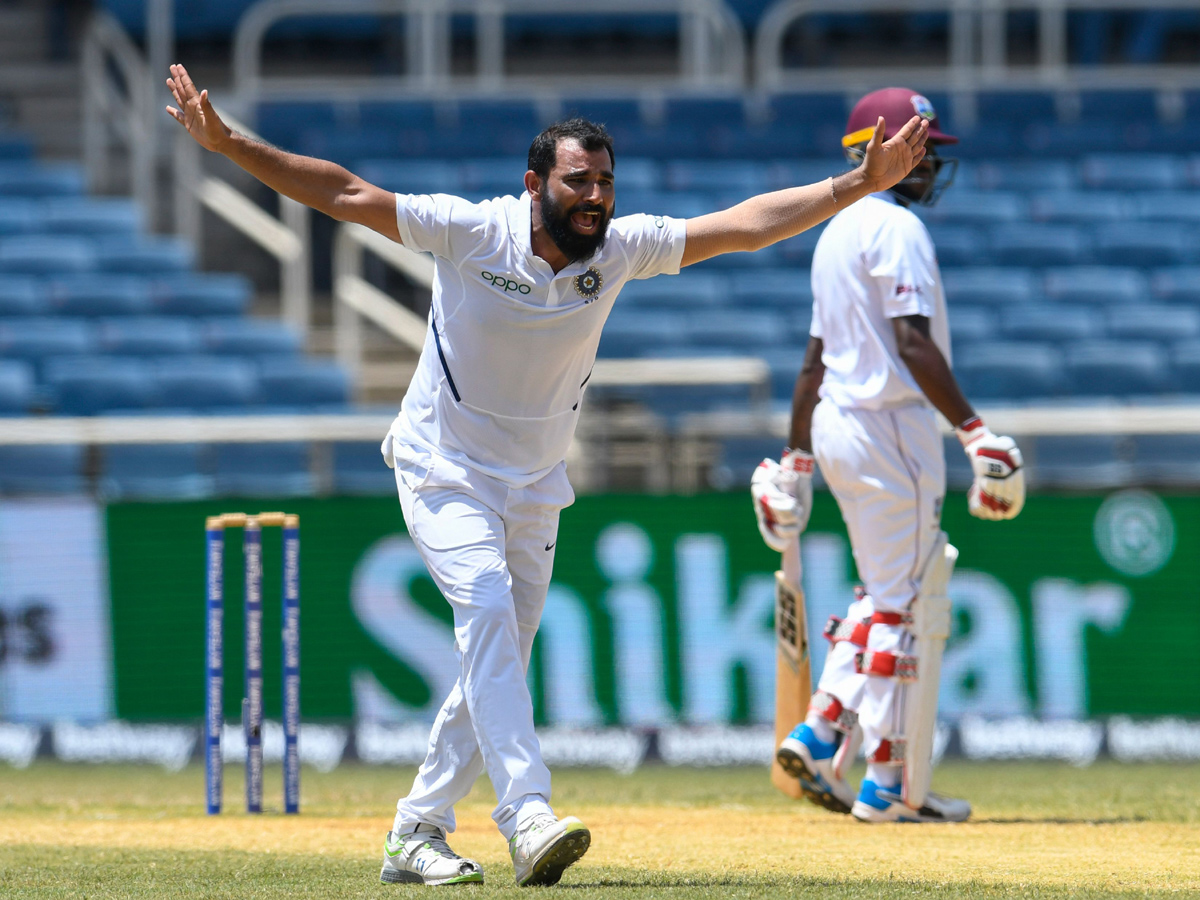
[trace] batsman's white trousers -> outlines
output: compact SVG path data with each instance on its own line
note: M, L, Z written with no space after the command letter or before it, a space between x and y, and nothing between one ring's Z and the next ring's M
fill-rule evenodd
M849 606L848 618L866 619L875 611L904 612L919 591L919 576L939 531L945 484L945 464L941 436L933 410L920 405L880 411L841 408L822 400L814 411L812 426L813 451L824 478L837 501L847 527L859 576L870 596ZM900 683L894 679L857 674L854 655L860 648L844 641L831 648L818 687L838 698L844 706L858 711L868 758L881 739L903 736L902 710L897 709ZM911 653L911 638L904 626L876 624L870 629L867 649Z
M454 804L468 793L481 771L486 769L498 799L493 817L506 840L531 816L550 811L550 779L534 729L532 702L525 676L551 576L560 510L575 499L562 464L534 484L515 490L494 479L393 439L395 472L402 509L411 536L437 586L453 608L455 645L460 665L460 676L435 719L426 756L408 796L398 801L395 828L405 834L421 822L455 830Z

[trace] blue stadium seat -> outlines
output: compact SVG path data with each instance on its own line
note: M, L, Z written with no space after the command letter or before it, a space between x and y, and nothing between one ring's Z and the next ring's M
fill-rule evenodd
M769 366L771 396L776 400L791 400L796 380L804 359L805 345L798 344L790 347L770 347L755 355L761 357Z
M1090 247L1087 235L1079 228L1067 225L1013 223L994 226L990 236L990 261L1005 264L1025 266L1045 266L1077 264L1087 257Z
M933 241L939 263L948 266L972 266L988 262L987 240L979 229L958 225L930 223L928 229Z
M412 152L411 132L398 128L384 125L365 131L355 129L343 130L319 130L303 132L294 146L296 151L301 154L330 160L357 170L357 161L366 158L406 157Z
M228 317L220 317L207 320L203 328L203 342L208 353L223 355L294 355L302 350L302 337L296 330L281 322L274 320Z
M1134 436L1134 459L1138 482L1143 485L1154 486L1192 488L1200 481L1200 435L1190 434L1155 434Z
M533 138L543 126L534 104L528 100L487 98L483 99L461 99L457 105L457 125L460 130L475 137L477 143L481 138L491 143L498 130L514 130L520 134L526 152Z
M27 161L33 158L34 152L33 142L27 135L5 131L0 131L0 160L9 161Z
M250 363L235 359L196 356L161 359L155 364L153 376L157 386L158 401L163 407L208 410L226 409L246 406L257 400L258 384L256 367Z
M768 190L776 190L810 184L818 183L848 170L848 164L833 156L827 155L817 159L794 159L776 160L765 164Z
M1177 156L1141 154L1096 154L1085 158L1082 162L1081 169L1083 181L1088 187L1117 190L1166 190L1182 187L1185 181L1185 168L1182 160Z
M668 133L694 131L698 139L690 155L702 155L728 158L731 154L746 155L754 148L744 139L747 133L744 104L740 97L711 97L677 97L668 99L665 108L665 128Z
M770 115L777 122L799 122L814 126L824 125L829 128L844 129L850 110L844 95L839 93L817 94L799 93L801 94L776 94L770 98L768 106Z
M988 159L978 162L971 167L975 187L982 190L1009 190L1039 192L1068 191L1076 188L1079 182L1077 167L1065 160Z
M663 184L662 166L658 161L648 158L628 156L619 156L618 169L614 170L618 203L620 203L624 191L629 190L654 191L662 188ZM623 214L623 209L618 205L619 212Z
M419 100L367 100L359 103L358 121L359 127L371 128L389 126L402 126L416 128L432 128L437 124L436 117L437 112L434 102Z
M25 276L5 276L0 279L0 317L11 316L35 316L47 312L47 302L43 285L41 280Z
M315 493L315 481L310 470L309 447L306 443L293 442L250 444L220 444L215 447L215 482L217 494L228 496L267 497L308 496Z
M260 363L259 380L260 385L259 404L271 406L339 406L350 402L351 386L346 372L337 362L302 358L266 359Z
M149 282L144 279L117 275L92 274L57 278L48 283L49 307L59 314L81 316L99 316L148 314L151 309L151 298Z
M247 308L254 289L244 276L230 274L196 273L184 275L170 275L154 279L151 287L154 310L164 314L207 316L225 315L241 316Z
M948 311L948 321L953 347L956 351L962 345L994 339L998 332L995 313L989 309L969 306L963 307L956 304Z
M483 193L493 197L508 195L519 196L523 188L523 180L527 165L527 159L520 157L503 157L501 158L484 158L465 161L460 166L462 183L466 189Z
M1200 394L1200 340L1186 340L1173 345L1171 356L1171 363L1174 384L1183 392L1193 394Z
M961 355L955 359L955 371L967 395L973 398L1008 401L1046 397L1059 393L1064 385L1060 351L1050 345L1041 343L1003 342L981 342L974 345L970 353Z
M708 310L704 315L689 317L687 327L691 343L703 348L724 348L745 351L752 351L780 343L793 343L791 331L784 315L772 311L760 310Z
M1001 315L1001 332L1005 339L1061 342L1071 340L1081 340L1099 336L1103 327L1103 319L1099 312L1085 307L1041 303L1018 306L1007 309Z
M1070 344L1065 349L1065 366L1073 393L1084 396L1114 396L1157 394L1169 388L1170 378L1165 356L1157 344L1145 342L1095 340Z
M203 472L204 446L193 443L112 445L104 447L99 485L102 496L111 500L175 500L198 499L213 496L215 485L213 477Z
M337 442L332 444L332 487L335 494L343 495L392 496L396 491L396 483L393 471L383 462L378 441L366 442Z
M1034 91L981 91L976 96L977 116L980 123L989 123L997 121L1007 121L1015 123L1022 123L1039 121L1054 122L1058 118L1053 94L1048 92Z
M1133 201L1124 194L1089 191L1058 191L1045 194L1035 194L1030 203L1030 218L1040 222L1071 222L1085 224L1128 220L1135 212Z
M729 195L738 195L743 199L768 190L767 170L763 165L744 161L687 160L679 160L665 164L665 183L671 191L700 191L713 192L717 189Z
M1096 147L1141 148L1142 130L1136 130L1131 134L1123 123L1109 121L1079 122L1065 123L1032 123L1024 131L1023 136L1025 149L1033 155L1050 157L1079 156L1093 151Z
M1104 224L1096 229L1094 240L1097 257L1127 265L1144 267L1176 264L1196 261L1200 255L1197 251L1196 236L1188 229L1181 229L1178 225L1146 222Z
M86 490L87 483L84 477L84 447L80 445L48 445L28 446L19 445L15 446L0 446L0 493L13 494L80 494Z
M1128 122L1137 121L1152 123L1157 121L1157 104L1155 92L1147 90L1090 90L1079 93L1080 118L1086 121L1105 119L1114 119Z
M1138 192L1131 198L1135 215L1143 220L1200 224L1200 191L1159 191L1157 192Z
M359 125L358 111L356 106L319 101L278 101L260 104L256 111L254 124L257 131L266 139L287 149L296 149L301 133L307 130L332 131Z
M1149 300L1150 290L1146 278L1136 269L1113 266L1079 266L1048 269L1044 281L1044 292L1050 299L1066 303L1126 304L1141 304Z
M98 246L97 267L106 272L155 276L186 272L194 266L194 249L189 242L176 238L140 235L130 239L125 237L104 239Z
M824 225L819 225L778 243L778 254L783 265L806 267L811 265L812 255L824 229Z
M634 280L627 283L622 290L618 303L627 308L631 306L643 309L658 307L675 307L683 309L691 309L721 305L728 296L728 279L724 274L704 271L685 271L678 275L641 280Z
M24 359L39 365L44 358L63 355L80 355L96 352L95 328L87 321L63 317L45 316L0 319L0 355L10 358Z
M636 307L636 301L627 304L622 298L607 322L602 333L598 351L600 356L615 358L654 356L665 348L687 343L687 320L690 314L685 310L644 310Z
M0 416L20 415L29 414L36 398L33 366L25 362L13 359L0 359Z
M88 356L48 359L44 366L44 379L51 395L54 409L59 414L82 416L93 415L111 409L135 409L145 407L153 401L153 382L150 369L146 363L138 359L115 357Z
M641 129L641 119L640 102L635 98L601 97L567 97L562 101L562 113L563 117L580 116L604 125L612 133L622 130Z
M139 207L131 200L68 197L64 198L51 198L44 201L41 212L43 231L54 234L102 235L107 234L135 234L143 229L143 219Z
M356 172L364 179L386 190L404 193L439 193L458 194L463 190L462 167L456 163L437 160L364 159L356 163Z
M58 164L49 165L19 161L0 162L0 196L54 197L82 195L85 190L85 181L82 168L76 165Z
M952 311L960 304L1009 306L1028 302L1040 295L1035 277L1030 270L1017 268L980 267L946 268L942 272L944 290Z
M1200 266L1178 266L1160 269L1154 272L1151 278L1151 292L1155 299L1166 302L1191 303L1200 303Z
M1040 488L1111 488L1131 483L1135 470L1123 451L1124 439L1110 435L1083 435L1079 436L1044 436L1036 438L1029 446L1030 454L1026 459L1029 464L1028 480L1031 485Z
M35 201L25 198L0 197L0 237L5 237L13 235L33 233L39 229L41 218Z
M951 190L946 192L934 207L922 211L922 217L930 222L987 225L994 223L1019 221L1028 217L1028 205L1024 197L1016 192L998 191L979 192L967 190Z
M1200 338L1200 309L1174 305L1143 304L1131 306L1121 305L1111 306L1106 315L1106 332L1108 337L1121 340L1146 340L1167 341Z
M802 268L768 268L737 273L729 279L729 295L733 304L740 307L776 308L785 311L801 306L812 306L812 293L810 273Z
M717 207L716 199L709 195L690 193L627 191L620 194L621 214L633 213L637 212L686 219L713 212Z
M9 273L43 275L56 275L93 271L97 265L96 248L91 240L79 237L64 237L41 235L28 235L0 239L0 273Z
M100 322L98 332L100 349L107 353L131 356L163 356L175 354L190 354L200 352L202 345L199 329L188 319L173 317L137 316L138 317L104 319Z

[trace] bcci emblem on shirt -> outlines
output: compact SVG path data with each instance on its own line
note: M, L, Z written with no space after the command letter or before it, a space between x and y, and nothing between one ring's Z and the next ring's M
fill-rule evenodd
M584 299L585 303L591 303L599 294L603 285L603 276L593 265L585 272L576 276L573 280L574 289Z

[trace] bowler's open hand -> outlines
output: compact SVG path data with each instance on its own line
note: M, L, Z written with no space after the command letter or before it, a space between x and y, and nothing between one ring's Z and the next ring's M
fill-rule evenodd
M874 183L876 192L886 190L901 181L925 155L925 144L928 133L928 121L918 116L913 117L890 139L884 142L885 120L881 115L877 122L874 134L867 146L862 168L869 182Z
M167 106L166 111L176 119L201 146L212 151L219 151L220 144L232 134L231 130L222 122L208 99L208 90L198 91L183 65L175 64L170 66L171 76L166 82L174 97L177 107Z

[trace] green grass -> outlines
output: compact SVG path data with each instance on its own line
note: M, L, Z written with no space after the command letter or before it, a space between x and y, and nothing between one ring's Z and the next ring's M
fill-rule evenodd
M1200 866L1194 849L1200 842L1200 767L1099 764L1082 770L1053 764L947 764L936 775L938 789L971 799L977 812L971 824L955 826L866 826L787 800L770 789L764 772L750 769L690 770L647 768L627 777L604 771L556 772L554 804L560 812L578 814L594 828L594 848L558 887L573 898L819 897L824 898L1108 898L1200 896ZM249 817L239 811L241 782L232 766L226 784L227 816L206 817L202 805L203 772L195 767L173 775L145 767L75 766L42 762L24 771L0 769L0 898L391 898L425 889L378 884L379 846L395 801L410 785L413 770L347 766L327 775L304 771L303 815ZM489 879L485 886L448 889L480 897L516 896L502 842L489 821L491 788L482 781L460 809L460 828L451 843L483 861ZM268 808L279 803L278 771L266 782Z

